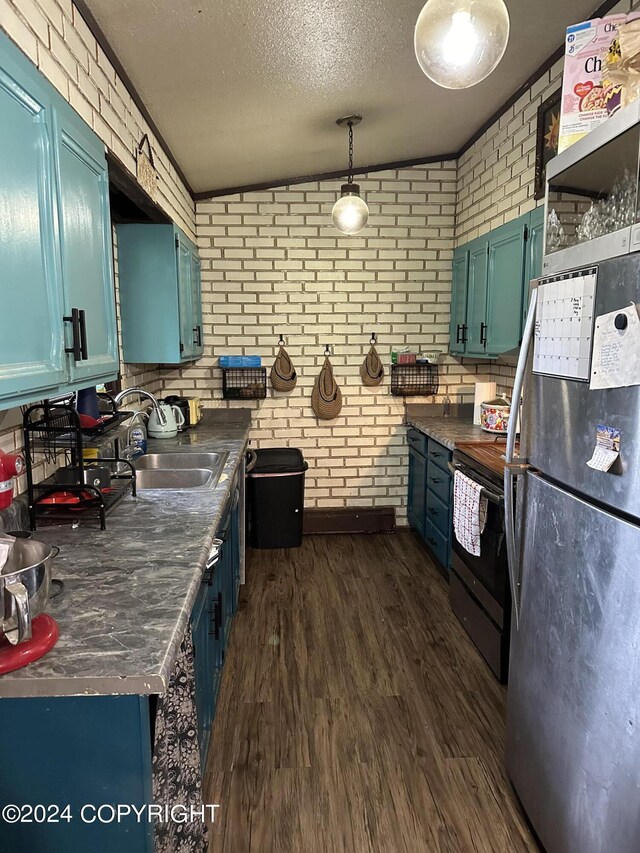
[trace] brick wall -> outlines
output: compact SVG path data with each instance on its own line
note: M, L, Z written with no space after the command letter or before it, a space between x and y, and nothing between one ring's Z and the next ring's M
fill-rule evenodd
M144 132L149 135L159 176L157 202L191 237L195 239L195 210L193 201L110 62L96 42L71 0L0 0L0 27L23 51L94 130L112 152L135 174L135 149ZM20 410L10 410L0 413L0 449L11 451L22 446ZM123 385L130 387L135 384L142 384L152 390L159 390L162 384L161 374L155 366L122 364ZM117 254L116 250L116 280L117 284Z
M403 400L390 395L389 372L391 346L410 346L425 350L447 350L456 186L456 163L447 163L373 174L357 179L371 211L367 230L351 238L340 234L331 223L331 209L339 193L339 182L312 183L273 191L232 196L199 203L196 209L197 235L202 260L206 343L205 357L194 367L167 375L171 391L202 394L207 406L253 405L254 413L253 441L260 446L288 445L302 447L311 464L307 482L308 506L395 505L403 518L406 489L407 463ZM298 385L290 395L269 391L266 401L230 403L221 400L221 374L215 366L220 354L260 354L270 368L281 332L299 375ZM324 343L332 344L335 374L344 396L341 416L333 421L317 421L310 406L311 388L322 363ZM442 357L439 401L448 393L453 403L470 399L478 367ZM378 335L378 351L388 371L382 387L364 388L358 373L373 331Z

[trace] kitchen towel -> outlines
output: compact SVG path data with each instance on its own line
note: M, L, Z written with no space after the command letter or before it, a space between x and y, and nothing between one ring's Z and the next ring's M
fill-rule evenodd
M177 804L198 809L202 804L202 780L195 695L194 654L190 625L185 632L170 678L167 691L159 696L155 721L155 731L152 770L153 799L154 803L170 806ZM197 819L190 822L157 821L155 825L155 853L206 853L208 846L208 831L205 823Z
M454 499L453 518L454 530L457 540L471 555L480 556L481 552L481 536L484 530L486 523L488 501L482 494L482 486L478 483L457 469L454 474Z
M376 349L375 345L371 345L370 349L360 368L360 373L364 386L379 386L383 380L384 374L384 369Z
M314 412L319 419L328 420L334 419L339 415L342 405L342 394L335 380L331 363L328 357L325 357L324 364L316 380L312 391L311 400L311 404Z
M285 348L281 345L277 356L271 370L270 377L271 384L276 391L283 392L289 392L295 387L297 380L297 375L290 358Z

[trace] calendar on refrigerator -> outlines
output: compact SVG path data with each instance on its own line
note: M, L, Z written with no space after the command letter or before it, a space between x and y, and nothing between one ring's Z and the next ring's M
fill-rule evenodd
M570 379L589 381L593 338L594 310L597 270L590 269L548 280L538 286L533 355L533 372Z

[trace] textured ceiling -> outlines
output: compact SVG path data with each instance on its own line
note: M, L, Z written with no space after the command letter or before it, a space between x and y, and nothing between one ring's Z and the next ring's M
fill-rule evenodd
M506 0L511 19L511 37L505 56L495 72L472 89L455 92L438 88L421 73L413 52L413 27L424 0L129 0L85 0L196 192L338 170L346 164L347 134L335 125L336 117L359 111L365 118L355 132L355 163L366 165L454 152L478 129L563 41L565 25L584 19L593 10L594 0Z

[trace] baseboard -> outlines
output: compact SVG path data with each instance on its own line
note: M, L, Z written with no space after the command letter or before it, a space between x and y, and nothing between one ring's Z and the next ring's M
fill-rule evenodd
M369 508L355 507L347 507L345 508L312 508L304 510L304 534L348 533L368 533L395 532L395 507L373 507Z

